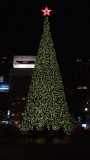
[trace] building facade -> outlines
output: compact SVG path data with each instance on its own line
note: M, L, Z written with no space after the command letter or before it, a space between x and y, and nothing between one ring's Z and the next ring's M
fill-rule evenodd
M10 117L12 121L12 122L19 123L21 120L22 119L25 106L28 92L30 83L31 83L31 79L33 72L33 70L35 66L36 57L34 56L14 56L13 59L13 68L10 69L9 73L9 77L10 93L9 103L10 109L10 115L11 115Z

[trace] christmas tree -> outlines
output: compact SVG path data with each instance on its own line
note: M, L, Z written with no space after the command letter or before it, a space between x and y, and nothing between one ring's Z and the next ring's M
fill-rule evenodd
M45 16L43 32L40 43L35 67L33 73L28 95L24 114L23 119L21 126L21 129L24 131L32 130L35 125L37 129L38 130L42 130L46 123L49 130L49 126L52 125L53 130L57 130L61 127L63 127L64 130L68 135L71 131L71 124L69 120L70 119L70 115L69 115L67 103L64 91L64 88L62 83L62 79L60 73L59 67L57 62L55 50L50 31L50 27L49 23L48 18L49 17ZM50 15L50 11L46 6L45 10L41 10L44 12L44 15Z

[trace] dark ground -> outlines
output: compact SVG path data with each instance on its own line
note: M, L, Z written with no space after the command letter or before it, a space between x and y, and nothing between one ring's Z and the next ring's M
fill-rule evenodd
M76 133L74 136L57 137L53 137L52 141L49 135L49 137L48 141L45 141L45 137L38 137L40 136L34 137L34 141L33 138L29 135L24 135L22 136L18 134L13 135L11 134L7 134L1 137L0 140L0 160L33 160L37 159L42 160L53 160L51 159L58 160L78 160L86 159L84 160L90 159L90 132L87 132L87 134L80 134L80 135ZM47 143L47 144L44 143L48 142Z
M67 160L67 159L71 160L76 159L74 160L80 159L84 159L86 160L90 158L90 144L80 144L76 143L78 144L47 144L24 144L14 145L10 145L0 146L0 160L18 160L16 159L23 160L21 159L28 160L33 160L37 159L42 160L53 160L51 159L60 160Z

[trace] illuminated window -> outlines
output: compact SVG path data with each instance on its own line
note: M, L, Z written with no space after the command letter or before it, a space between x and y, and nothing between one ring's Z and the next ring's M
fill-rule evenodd
M87 100L86 104L88 105L89 103Z
M10 116L10 110L8 110L7 113L8 116Z
M83 86L83 89L86 90L87 88L87 86Z
M7 59L7 57L0 57L3 59Z
M25 97L22 97L22 100L25 100Z
M15 103L13 101L12 106L15 106Z
M20 122L16 121L15 120L15 124L18 124Z
M78 59L75 61L79 62L82 60Z
M13 118L15 115L15 113L12 113Z
M82 88L82 86L78 86L78 90L81 90Z

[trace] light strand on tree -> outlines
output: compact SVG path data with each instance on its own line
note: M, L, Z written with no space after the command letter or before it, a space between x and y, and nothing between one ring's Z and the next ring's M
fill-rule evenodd
M42 130L46 123L49 130L49 126L52 125L53 130L57 130L61 127L63 127L64 131L68 134L70 134L72 127L70 121L70 115L69 115L67 103L64 91L64 87L62 81L59 68L56 57L54 46L50 32L50 27L48 19L48 17L45 17L43 32L40 43L37 57L36 62L36 63L32 77L31 84L30 83L29 91L27 99L27 103L25 109L23 120L21 125L21 129L24 131L32 130L35 125L37 129L38 130Z

